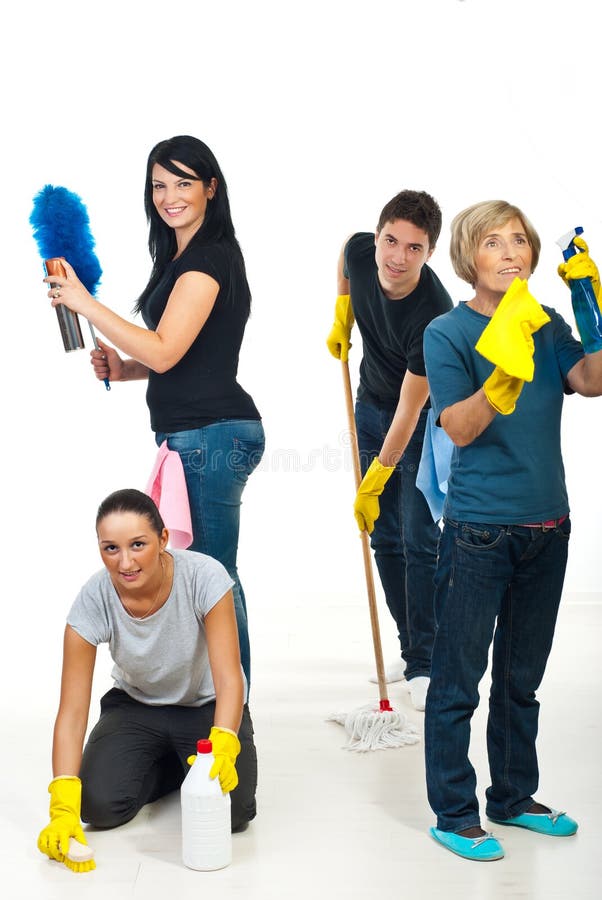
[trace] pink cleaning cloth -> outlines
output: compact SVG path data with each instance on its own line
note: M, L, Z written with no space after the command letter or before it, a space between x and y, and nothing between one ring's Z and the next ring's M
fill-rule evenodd
M169 450L165 440L159 448L155 463L145 491L156 504L170 534L169 544L175 549L185 549L192 543L193 535L189 502L184 472L180 456L176 451Z

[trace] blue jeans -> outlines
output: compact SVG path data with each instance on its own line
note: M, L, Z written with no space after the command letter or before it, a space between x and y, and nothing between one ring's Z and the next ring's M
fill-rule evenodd
M238 576L237 563L241 498L249 476L261 460L265 445L264 429L260 420L231 419L221 421L196 429L166 434L158 431L155 436L158 447L167 439L168 449L179 452L184 470L189 498L194 540L188 549L212 556L224 565L234 582L233 590L242 666L250 686L250 649L245 595Z
M478 685L488 666L488 652L493 638L492 673L487 730L487 746L491 784L486 793L486 813L497 820L521 815L533 804L539 776L536 749L539 707L536 696L551 648L567 561L570 524L569 519L550 529L445 521L439 549L435 599L437 627L425 714L425 749L428 800L437 817L437 828L456 833L480 824L475 772L468 758L472 715L479 702Z
M416 478L422 450L427 411L423 410L413 434L402 457L379 499L380 513L371 536L371 544L388 608L397 626L406 679L429 675L434 634L434 576L440 530L433 520L424 496L416 486ZM378 455L393 418L394 413L357 400L355 410L362 475L366 472L373 459Z

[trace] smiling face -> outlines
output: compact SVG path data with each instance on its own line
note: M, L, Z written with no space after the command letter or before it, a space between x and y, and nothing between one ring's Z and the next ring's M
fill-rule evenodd
M147 516L132 512L117 512L109 514L98 522L97 533L100 552L104 564L118 593L143 598L156 591L163 575L159 553L167 546L168 534L165 528L160 536L153 528Z
M158 164L154 165L152 171L152 195L153 203L161 219L170 227L176 230L177 243L189 240L201 225L204 220L208 203L214 195L217 185L216 179L212 178L208 186L201 181L192 169L174 160L175 165L184 172L190 173L191 179L173 173Z
M390 299L402 299L412 292L419 282L422 267L430 257L434 248L430 248L427 233L408 221L399 219L392 222L387 222L375 237L375 257L380 285L386 297Z
M482 300L498 300L504 295L515 278L528 279L531 273L533 255L522 221L516 217L511 219L504 225L496 227L482 237L474 259L476 273L475 292L476 297Z

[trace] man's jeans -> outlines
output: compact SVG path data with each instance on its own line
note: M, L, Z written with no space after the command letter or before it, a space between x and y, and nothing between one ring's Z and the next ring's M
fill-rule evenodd
M423 494L415 485L422 450L427 410L423 410L413 434L401 459L379 498L380 513L371 536L371 543L387 605L397 625L406 679L429 675L434 631L434 575L440 529L434 522ZM366 472L373 459L378 455L393 418L393 412L375 407L362 401L356 401L355 411L362 475Z
M158 447L165 439L169 449L177 451L182 459L188 492L194 540L188 549L212 556L224 565L234 582L233 592L239 637L242 666L250 686L250 651L245 594L238 576L237 561L241 499L248 477L261 460L265 445L264 429L260 420L233 419L220 421L201 428L168 434L158 432L155 437Z
M552 643L567 561L570 526L569 518L551 529L445 521L439 547L439 563L436 575L435 607L437 626L425 715L425 748L428 797L440 830L458 832L480 824L475 772L468 758L471 718L479 700L478 685L488 666L488 652L493 638L492 675L487 732L487 744L491 784L487 791L486 813L497 820L522 815L531 805L539 782L536 750L539 704L534 695L541 682Z

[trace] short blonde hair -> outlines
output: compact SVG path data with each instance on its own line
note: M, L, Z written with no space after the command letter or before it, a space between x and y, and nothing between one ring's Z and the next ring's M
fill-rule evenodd
M531 271L535 270L539 258L541 243L539 236L532 224L518 207L503 201L483 201L468 207L456 215L451 224L451 233L450 254L453 267L458 277L475 287L476 275L475 257L483 236L496 227L504 225L513 218L518 218L523 225L528 242L532 252L532 262Z

